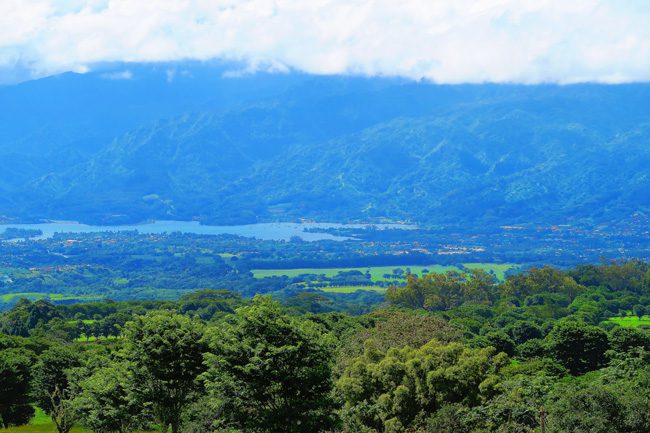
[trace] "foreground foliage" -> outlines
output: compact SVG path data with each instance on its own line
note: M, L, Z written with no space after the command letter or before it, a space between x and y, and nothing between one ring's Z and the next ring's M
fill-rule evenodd
M460 433L538 433L543 422L550 433L645 433L650 430L650 333L646 327L624 328L612 323L611 317L639 313L650 304L650 267L641 261L578 267L567 272L550 268L535 269L499 283L480 271L418 277L406 275L407 285L389 289L385 306L362 316L320 311L318 300L308 296L291 300L282 305L267 297L246 299L225 290L203 290L174 302L107 302L59 306L46 302L22 301L0 318L3 329L16 331L0 335L0 415L4 428L27 423L37 407L51 419L50 430L66 433L79 426L96 433L127 433L149 431L196 433L231 432ZM62 323L82 325L99 323L110 328L110 333L92 341L62 330Z
M325 335L316 323L287 316L281 312L279 306L266 299L261 299L252 306L239 309L235 322L215 329L210 337L212 353L207 357L210 368L205 377L209 394L218 402L222 402L226 425L236 426L246 431L311 432L326 429L333 424L332 377L332 363L334 342L331 336Z

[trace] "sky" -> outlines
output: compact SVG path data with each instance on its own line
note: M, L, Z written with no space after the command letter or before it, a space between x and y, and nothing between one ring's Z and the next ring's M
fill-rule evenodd
M142 62L221 59L246 63L248 71L263 70L287 71L293 69L315 74L348 74L399 76L442 83L479 82L557 83L598 82L612 83L650 81L650 0L0 0L0 80L16 80L69 71L86 72L101 62Z

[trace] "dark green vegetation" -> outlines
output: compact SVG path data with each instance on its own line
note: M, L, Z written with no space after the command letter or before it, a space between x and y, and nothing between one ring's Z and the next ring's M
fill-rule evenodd
M32 222L41 218L107 222L197 218L203 222L236 223L310 218L339 221L388 219L413 221L428 226L441 224L473 229L516 224L573 224L590 230L632 225L649 213L650 182L644 174L650 158L647 141L650 118L650 85L608 85L540 86L476 85L443 86L394 79L314 76L296 74L248 75L240 79L223 77L226 68L187 64L146 67L128 64L133 80L102 80L102 71L82 76L71 74L0 88L2 174L0 180L0 215ZM166 70L177 70L177 79L167 84Z
M337 312L323 312L323 295L304 292L275 301L268 297L244 298L228 290L201 290L169 301L109 301L63 305L22 300L0 317L0 417L8 432L55 430L101 433L109 432L164 431L195 433L257 432L534 433L544 424L548 433L647 433L650 428L650 327L621 327L611 318L641 316L650 306L650 265L639 260L580 266L564 271L548 267L531 269L500 281L481 269L406 276L406 285L389 287L384 302L369 313L355 316ZM39 415L31 428L18 427L31 419L35 412ZM52 420L44 425L43 413Z

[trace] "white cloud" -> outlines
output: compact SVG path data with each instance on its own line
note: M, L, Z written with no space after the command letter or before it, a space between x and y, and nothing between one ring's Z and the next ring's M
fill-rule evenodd
M125 61L157 61L222 58L247 61L253 70L261 65L272 65L275 70L293 68L314 73L356 73L378 75L399 75L448 83L492 81L541 82L545 81L562 82L593 81L617 82L650 80L650 3L645 0L402 0L120 0L0 0L0 68L27 67L37 74L73 70L98 62Z

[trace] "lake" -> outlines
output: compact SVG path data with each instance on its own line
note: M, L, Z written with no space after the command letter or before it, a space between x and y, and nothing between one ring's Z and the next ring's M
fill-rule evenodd
M319 228L358 228L373 227L379 229L402 229L406 230L415 229L416 225L394 224L349 224L327 223L263 223L244 225L220 226L202 225L195 221L156 221L130 225L99 226L89 225L72 222L52 222L36 224L0 224L0 234L7 228L37 229L42 231L43 235L31 239L43 239L51 237L56 233L80 233L128 231L135 230L144 234L154 234L178 232L211 235L229 234L266 240L288 240L296 235L306 241L332 240L341 241L351 238L332 235L328 233L313 233L304 230Z

